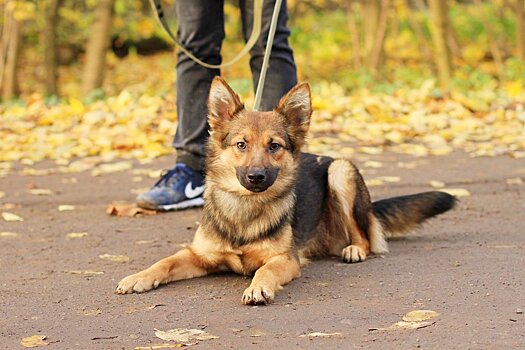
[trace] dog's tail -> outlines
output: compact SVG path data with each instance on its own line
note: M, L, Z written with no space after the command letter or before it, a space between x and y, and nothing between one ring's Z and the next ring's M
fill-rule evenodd
M382 226L382 230L386 237L391 237L403 234L416 227L427 219L445 212L453 208L457 201L456 197L444 192L431 191L410 195L395 197L378 201L372 203L373 213Z

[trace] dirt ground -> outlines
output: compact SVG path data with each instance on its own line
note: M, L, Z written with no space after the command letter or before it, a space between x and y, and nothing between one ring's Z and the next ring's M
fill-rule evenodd
M6 222L0 218L0 232L15 232L18 236L0 235L0 348L21 350L20 339L37 334L46 335L47 349L130 349L168 343L155 336L154 329L167 330L177 328L201 329L220 338L198 342L193 348L228 348L329 349L374 348L496 349L525 348L525 301L525 185L515 178L525 179L525 160L501 156L490 158L471 158L462 153L441 157L420 158L388 153L365 158L383 162L384 168L366 168L364 176L367 180L380 176L399 176L400 182L370 187L373 199L428 190L431 179L445 182L447 187L467 189L472 195L463 197L456 209L431 221L408 237L390 242L391 253L349 266L334 258L317 261L303 269L303 276L286 286L272 305L252 307L241 305L241 294L249 284L249 278L230 274L212 276L170 284L148 293L121 296L113 293L121 278L171 254L191 239L201 215L200 209L132 218L109 217L104 210L113 200L133 200L131 189L151 186L154 180L125 171L94 177L88 172L39 176L20 176L21 164L8 177L0 178L0 190L6 193L0 201L3 212L11 212L24 218L24 222ZM414 330L381 330L399 321L406 312L419 309L433 310L441 314L429 326ZM137 168L170 168L171 158L162 158L149 165L135 164ZM102 254L127 255L131 261L119 262L100 259ZM52 189L53 195L37 196L27 192L32 187ZM75 205L75 211L59 211L57 207L63 204ZM76 238L66 237L71 232L88 232L87 236ZM322 337L307 336L312 332L337 333ZM36 168L56 167L55 163L41 163ZM362 168L366 159L358 157L355 161Z

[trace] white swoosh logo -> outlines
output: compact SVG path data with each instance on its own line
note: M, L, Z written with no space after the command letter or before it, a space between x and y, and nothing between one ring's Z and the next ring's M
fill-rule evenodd
M200 195L204 192L204 185L194 188L192 187L192 183L190 182L186 185L185 190L185 194L187 198L192 198L196 197Z

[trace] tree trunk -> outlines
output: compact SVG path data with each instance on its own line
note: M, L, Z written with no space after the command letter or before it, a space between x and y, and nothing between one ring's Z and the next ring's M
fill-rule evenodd
M381 0L365 0L364 3L363 19L364 27L364 43L365 57L369 61L373 50L379 27L381 7Z
M21 37L21 25L15 18L12 12L8 13L6 12L4 18L4 24L2 34L2 43L0 73L0 84L2 96L2 100L9 100L18 95L17 72L17 64L19 56Z
M431 25L431 31L434 48L434 60L437 67L439 84L444 93L448 94L450 87L451 71L452 71L450 59L450 50L447 44L448 22L448 9L446 0L428 0L432 18Z
M377 72L381 59L383 51L384 41L386 33L388 21L388 16L390 5L390 0L383 0L381 6L379 22L371 53L370 54L370 67L372 71Z
M494 30L488 18L485 14L482 2L479 0L474 0L475 5L477 6L480 12L480 19L482 23L487 36L491 53L496 67L499 80L503 82L504 76L503 72L504 70L503 55L499 47Z
M520 60L525 60L525 0L515 0L516 22L516 29L517 51L517 55Z
M95 21L91 28L91 35L88 42L86 50L86 59L83 76L83 87L82 89L84 96L93 90L101 87L103 82L107 50L109 46L111 25L112 25L113 11L115 0L99 0L95 10Z
M428 62L432 60L432 54L428 44L428 41L425 35L421 25L418 21L416 15L413 16L409 13L407 17L408 22L418 41L419 46L421 49L421 54L424 60ZM415 12L420 10L416 8L411 8L409 0L405 0L406 6L408 11Z
M353 67L357 70L361 68L361 48L359 36L359 31L356 19L357 3L353 0L347 0L346 4L347 6L347 23L350 33L352 48L352 55Z
M58 50L56 30L58 22L58 10L61 0L48 0L45 10L46 17L45 20L45 25L43 33L45 64L45 72L46 76L45 89L47 95L58 95L57 83L58 75Z

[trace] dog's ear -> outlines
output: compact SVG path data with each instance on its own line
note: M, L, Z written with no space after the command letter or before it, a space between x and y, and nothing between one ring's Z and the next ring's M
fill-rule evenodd
M290 90L280 101L275 109L275 111L285 117L294 134L294 138L302 144L302 142L308 131L310 123L310 119L312 112L311 97L310 88L308 83L300 83Z
M232 119L234 115L244 108L238 96L222 78L216 75L212 82L209 95L208 102L209 123L212 130L218 129L222 124L226 123Z

